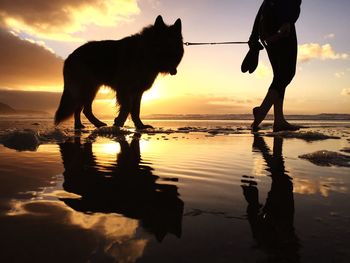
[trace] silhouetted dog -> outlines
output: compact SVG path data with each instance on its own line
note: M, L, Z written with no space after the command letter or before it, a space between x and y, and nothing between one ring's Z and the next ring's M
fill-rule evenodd
M89 121L97 127L105 126L106 124L97 119L92 112L92 103L101 85L107 85L117 92L117 100L120 106L118 117L114 121L115 126L123 126L130 112L136 128L141 129L151 127L143 124L140 118L140 104L143 92L150 88L159 73L175 75L184 52L181 28L181 20L177 19L174 25L169 26L164 23L162 17L158 16L154 25L145 28L139 33L120 40L110 40L89 42L78 48L65 60L63 73L64 77L64 88L59 107L55 116L55 124L57 125L74 114L75 122L75 128L79 129L84 127L80 119L80 114L82 110Z

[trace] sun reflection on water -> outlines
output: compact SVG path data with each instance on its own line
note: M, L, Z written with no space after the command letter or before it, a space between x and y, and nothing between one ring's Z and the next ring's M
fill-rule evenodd
M99 140L99 143L92 144L92 149L94 153L98 156L103 155L114 155L114 156L120 152L120 145L118 142L107 139L103 139Z

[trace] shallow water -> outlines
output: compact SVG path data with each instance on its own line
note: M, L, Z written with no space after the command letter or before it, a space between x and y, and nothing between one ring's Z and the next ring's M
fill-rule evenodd
M252 134L247 130L248 122L240 121L148 121L156 127L163 127L167 132L134 133L129 127L130 134L91 135L92 129L77 135L67 125L61 129L67 136L49 140L44 130L52 129L49 120L22 119L12 120L0 120L1 135L11 134L15 129L29 128L40 133L38 146L33 150L20 151L0 144L0 262L280 262L348 262L350 254L350 203L350 168L337 165L323 166L298 157L324 150L350 156L341 150L350 146L350 122L301 122L309 126L296 135L271 134L270 124L258 134ZM317 133L335 137L331 139L309 140L310 134ZM309 135L302 136L303 131Z

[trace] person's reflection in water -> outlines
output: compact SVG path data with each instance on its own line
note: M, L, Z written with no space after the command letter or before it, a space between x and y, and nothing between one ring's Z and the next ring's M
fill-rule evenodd
M82 196L78 199L70 198L66 198L60 199L76 211L91 213L117 213L140 221L142 227L154 234L159 241L163 240L167 233L171 233L180 238L181 232L183 208L183 202L178 196L177 186L168 184L160 184L156 183L158 176L153 175L151 167L142 163L141 159L139 143L139 138L134 138L129 145L124 136L117 141L120 145L120 152L118 153L116 163L98 163L93 152L91 142L80 143L80 138L76 138L74 142L66 142L59 145L65 170L63 187L66 191Z
M244 176L242 180L243 194L248 203L247 213L253 236L257 243L258 248L268 252L268 257L265 262L301 262L298 253L300 245L294 229L293 220L294 222L294 209L293 184L285 169L284 160L282 153L283 138L274 137L273 154L261 136L254 135L253 150L262 154L268 168L266 170L270 172L272 181L271 186L265 205L259 204L259 196L257 184L252 178Z

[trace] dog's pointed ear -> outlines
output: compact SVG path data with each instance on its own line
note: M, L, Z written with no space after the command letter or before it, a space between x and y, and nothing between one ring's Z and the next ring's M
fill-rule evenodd
M165 26L165 24L161 15L158 15L155 21L155 27L157 28L161 28Z
M178 18L174 24L174 28L178 31L177 32L181 33L182 27L182 23L180 18Z

